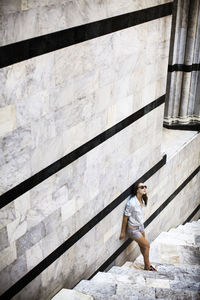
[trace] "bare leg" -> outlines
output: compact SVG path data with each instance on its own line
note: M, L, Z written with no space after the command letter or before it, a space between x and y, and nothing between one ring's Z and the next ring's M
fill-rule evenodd
M148 241L146 239L144 234L141 235L143 236L139 237L141 238L135 239L139 246L144 259L144 268L145 270L149 270L150 268L149 253L150 245Z
M140 248L141 254L142 252L143 258L145 255L145 248L138 244ZM145 239L145 232L142 233L142 234ZM150 265L149 264L149 266L150 266ZM148 267L148 266L147 265L147 267Z

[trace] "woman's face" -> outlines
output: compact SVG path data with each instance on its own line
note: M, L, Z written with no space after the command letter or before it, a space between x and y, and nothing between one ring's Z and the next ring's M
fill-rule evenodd
M147 186L143 183L139 183L138 186L137 193L139 193L141 195L145 195L146 193Z

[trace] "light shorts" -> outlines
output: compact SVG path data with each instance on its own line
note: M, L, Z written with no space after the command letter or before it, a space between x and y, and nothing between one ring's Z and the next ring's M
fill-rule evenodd
M127 227L127 236L132 239L134 240L139 238L141 237L143 232L144 232L144 225L140 225L142 226L138 226L138 228L133 228Z

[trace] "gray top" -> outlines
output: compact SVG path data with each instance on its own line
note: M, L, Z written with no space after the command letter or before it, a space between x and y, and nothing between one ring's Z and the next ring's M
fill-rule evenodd
M143 207L141 207L140 203L136 196L131 196L127 202L125 209L124 214L129 217L128 221L128 225L137 226L141 226L144 222L144 208L145 204L143 199Z

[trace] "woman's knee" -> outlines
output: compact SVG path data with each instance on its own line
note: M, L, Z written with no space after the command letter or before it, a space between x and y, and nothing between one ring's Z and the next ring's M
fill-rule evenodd
M147 240L147 244L146 246L149 250L150 248L150 244Z
M150 249L150 243L148 241L144 241L146 242L139 246L145 250L148 249Z

